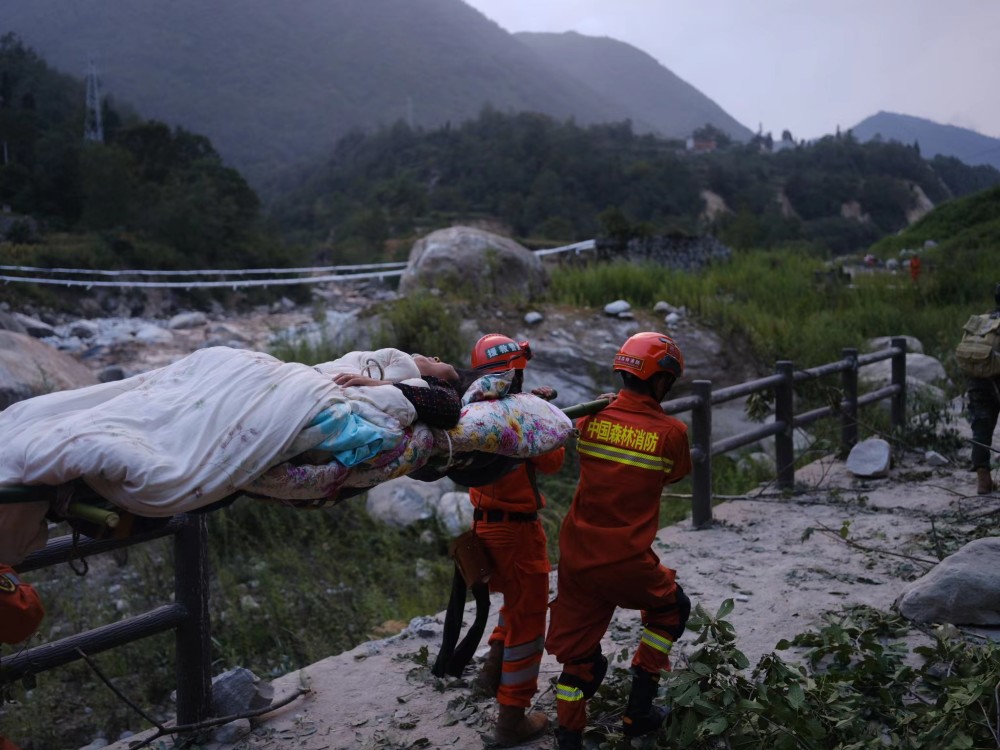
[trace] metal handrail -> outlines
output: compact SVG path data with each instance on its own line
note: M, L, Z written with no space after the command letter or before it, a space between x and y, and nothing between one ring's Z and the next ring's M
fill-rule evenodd
M712 522L712 491L711 458L774 435L777 471L776 484L781 490L794 487L795 463L793 429L839 415L841 422L841 449L845 454L856 444L858 433L857 416L859 408L891 398L890 421L894 430L905 423L906 395L906 364L907 342L904 337L893 337L889 348L859 356L855 348L844 348L841 360L804 370L796 370L791 361L778 361L775 374L714 391L709 380L697 380L691 383L695 394L664 402L661 408L670 415L691 411L691 449L693 464L692 523L695 528L703 528ZM775 416L773 421L716 442L712 441L711 406L768 390L774 391ZM794 385L799 382L841 373L841 386L844 396L837 407L827 406L798 414L794 413ZM859 367L887 359L892 359L891 384L859 396L857 383Z

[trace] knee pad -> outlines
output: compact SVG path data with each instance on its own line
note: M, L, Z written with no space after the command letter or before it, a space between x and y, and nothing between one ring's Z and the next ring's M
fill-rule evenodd
M672 614L676 616L676 623L666 624L657 624L656 627L669 635L671 639L675 641L680 638L684 631L691 612L691 601L678 583L675 590L675 602L655 609L648 610L649 615Z
M591 679L585 679L579 675L564 671L559 678L560 683L579 688L586 700L594 696L605 678L608 666L607 659L600 650L590 656L569 662L570 665L591 665Z

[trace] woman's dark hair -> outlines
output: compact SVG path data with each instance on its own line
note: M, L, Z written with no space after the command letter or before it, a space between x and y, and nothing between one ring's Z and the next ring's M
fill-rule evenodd
M467 369L455 367L458 378L452 385L461 397L475 381L482 377L483 373L472 369Z

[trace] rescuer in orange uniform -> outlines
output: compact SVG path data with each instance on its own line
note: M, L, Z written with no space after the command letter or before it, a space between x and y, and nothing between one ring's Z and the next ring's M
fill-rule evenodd
M556 732L559 750L574 750L582 747L582 732L587 722L586 704L600 686L608 666L599 646L617 607L640 610L643 632L632 662L633 682L623 721L623 733L630 738L656 731L666 717L666 710L653 704L662 670L670 670L670 647L683 632L690 610L690 601L675 580L675 571L663 566L651 546L659 527L660 496L664 486L682 478L692 470L685 424L661 411L661 403L684 368L683 354L671 337L648 331L628 338L615 357L613 368L622 375L623 387L605 410L578 420L580 477L570 509L561 527L557 598L552 602L546 648L563 667L556 689L558 724Z
M25 640L36 630L44 616L44 610L36 591L32 586L21 581L10 566L0 564L0 642L10 644L19 643ZM0 736L0 750L19 750L16 744Z
M555 473L561 468L566 449L560 448L526 460L491 484L470 489L476 531L487 547L494 563L494 572L489 582L490 591L502 593L504 598L497 625L489 637L490 653L476 682L481 689L496 696L499 706L495 740L499 746L517 745L548 728L548 718L541 712L525 713L536 693L543 648L548 601L550 564L547 553L547 540L537 512L545 503L535 484L534 472ZM474 370L485 373L516 370L511 392L520 392L523 386L523 371L532 354L526 342L520 344L501 334L489 334L479 340L473 350L471 363Z

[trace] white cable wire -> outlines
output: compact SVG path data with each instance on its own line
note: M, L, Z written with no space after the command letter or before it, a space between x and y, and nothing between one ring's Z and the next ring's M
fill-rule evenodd
M120 270L103 270L72 268L50 268L26 266L0 265L0 270L9 271L73 274L82 275L117 276L135 275L142 276L236 275L252 275L294 273L323 273L333 271L344 271L406 268L407 262L393 262L387 263L312 267L282 268L234 269L170 270L142 270L138 269Z
M86 287L181 288L185 289L229 287L233 289L248 287L259 287L325 283L401 276L408 263L402 262L295 268L246 269L159 270L103 270L0 265L0 270L10 271L105 276L116 276L137 275L141 276L250 275L292 273L322 273L328 271L358 271L368 269L379 269L367 273L329 274L288 278L253 280L183 281L150 282L140 281L116 281L59 279L0 275L0 281L7 283L29 283L71 287ZM596 246L593 239L561 247L534 251L535 256L545 256L556 253L589 250Z
M326 275L285 279L234 280L214 281L175 281L169 282L113 281L60 279L52 279L33 277L20 277L0 275L0 281L7 283L30 283L72 287L84 287L88 289L94 287L166 288L181 288L185 289L230 287L231 288L281 286L348 281L363 279L380 279L402 275L402 270L341 275Z

